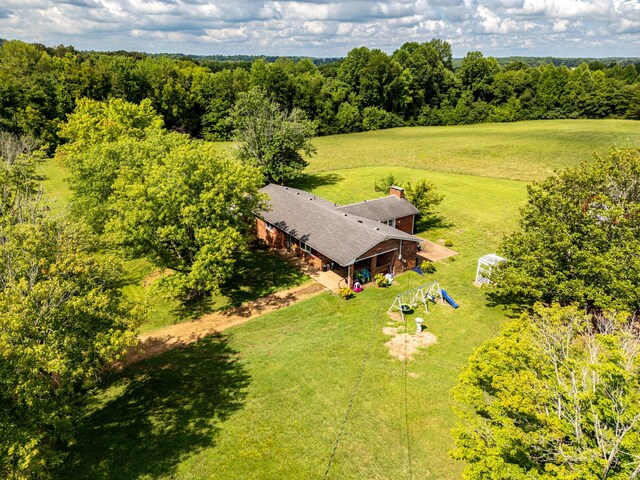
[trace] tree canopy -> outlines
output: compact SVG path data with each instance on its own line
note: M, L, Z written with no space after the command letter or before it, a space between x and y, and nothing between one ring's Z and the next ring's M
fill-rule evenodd
M464 406L458 412L461 422L454 432L457 447L452 452L453 457L467 462L464 479L581 479L634 479L640 474L640 359L640 336L632 318L605 312L592 316L575 307L555 307L550 308L536 307L534 313L504 326L499 336L479 348L470 359L454 392L454 396Z
M235 128L235 138L238 145L238 156L243 163L260 168L267 183L275 182L280 184L294 179L302 175L304 169L308 164L303 155L310 155L316 151L310 140L315 133L314 124L307 120L305 115L299 108L294 108L289 112L285 111L282 106L269 98L263 91L254 88L248 92L240 94L230 118Z
M640 149L613 149L606 158L596 157L594 162L585 162L580 165L555 174L543 181L528 187L528 202L522 211L521 230L506 238L499 252L509 260L491 276L496 285L490 293L491 299L502 304L531 306L538 301L547 303L558 302L564 305L575 303L590 309L616 308L631 311L640 311L640 191Z
M156 112L162 116L167 129L210 140L230 140L233 130L228 118L241 94L253 88L261 89L285 111L300 110L316 125L317 133L323 135L406 125L444 125L554 118L640 118L640 64L621 64L613 59L576 64L574 60L558 66L551 57L532 66L516 58L506 63L473 51L454 63L448 42L436 39L422 43L408 41L390 55L378 49L359 47L350 51L344 59L318 67L308 59L254 59L250 62L215 62L205 59L127 53L77 52L71 47L50 48L10 40L0 45L0 128L18 134L28 134L41 139L53 149L61 141L56 128L83 98L101 101L117 98L136 104L146 99Z
M74 193L72 210L83 218L113 246L120 247L133 256L146 256L160 268L172 270L174 274L164 278L163 283L170 286L173 293L182 300L199 297L208 292L217 292L232 274L235 261L248 244L252 213L260 208L263 199L257 192L263 178L260 170L231 158L214 144L192 139L183 134L162 129L162 118L144 101L137 105L115 99L108 102L82 101L61 130L70 142L59 148L57 154L69 167L71 174L70 183Z
M0 474L6 478L43 478L63 457L57 447L73 441L74 427L87 391L98 379L106 366L119 359L134 342L138 316L123 299L120 290L120 271L113 261L99 259L90 252L93 242L85 228L64 219L49 218L40 204L36 181L27 173L34 171L32 158L26 151L9 161L3 155L0 176L0 187L3 194L0 200L0 336L0 466ZM8 149L2 148L1 154L5 155Z
M215 145L197 141L191 141L167 150L164 155L146 157L140 169L125 168L114 183L108 209L107 236L115 243L137 256L148 256L158 267L170 269L176 273L162 279L178 297L186 300L213 292L218 293L225 282L233 275L235 262L248 245L254 212L262 208L262 196L257 192L263 178L258 170L244 165L220 153ZM156 144L163 139L151 138L141 144L143 151L159 151L164 146Z

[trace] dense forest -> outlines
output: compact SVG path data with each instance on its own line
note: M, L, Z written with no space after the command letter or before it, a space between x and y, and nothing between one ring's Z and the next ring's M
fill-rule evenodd
M240 93L257 86L287 110L299 108L314 122L319 135L378 129L404 125L444 125L558 118L640 118L640 65L594 61L571 68L551 62L532 67L519 59L503 66L494 58L473 51L454 63L449 43L436 39L423 43L407 43L390 55L380 50L361 47L352 50L340 61L317 65L310 59L283 58L270 62L265 59L225 61L212 58L158 56L124 52L108 53L76 51L73 47L60 46L53 48L16 41L5 41L0 47L0 130L21 134L29 134L46 142L52 151L59 142L58 126L74 109L79 98L99 100L118 98L137 103L148 98L169 129L209 140L228 140L233 132L228 117Z

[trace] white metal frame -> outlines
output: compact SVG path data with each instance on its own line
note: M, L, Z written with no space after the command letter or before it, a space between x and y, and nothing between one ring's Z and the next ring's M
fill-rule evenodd
M479 258L476 272L476 276L475 281L476 285L482 285L491 283L490 279L493 268L499 264L506 261L506 259L495 254L488 254Z
M395 297L394 301L388 311L389 312L395 309L401 312L403 322L405 319L401 306L404 305L410 305L415 309L420 303L424 306L426 314L429 313L427 302L429 300L435 303L437 298L439 298L441 303L445 303L438 282L435 281L428 284L422 285L401 293Z

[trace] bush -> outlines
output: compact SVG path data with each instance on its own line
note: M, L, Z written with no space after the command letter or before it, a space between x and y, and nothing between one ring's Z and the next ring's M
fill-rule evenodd
M349 287L344 287L339 289L338 293L340 297L346 300L347 300L355 296L355 292Z
M426 263L424 263L420 266L421 270L425 273L432 274L436 272L436 268L434 264L430 262Z
M450 240L446 240L445 243L445 247L451 247L453 246L453 242Z
M387 278L381 273L377 273L374 277L375 282L378 287L386 287L390 285L390 284Z
M403 121L398 116L377 107L368 107L364 109L363 114L362 125L364 130L375 130L396 127L403 126Z

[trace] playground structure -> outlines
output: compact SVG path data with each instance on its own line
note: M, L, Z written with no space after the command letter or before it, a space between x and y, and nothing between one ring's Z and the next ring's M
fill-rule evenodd
M479 286L485 285L491 283L490 280L492 270L499 264L506 261L506 259L495 254L488 254L479 258L478 263L476 274L475 284Z
M435 281L424 285L416 287L407 291L403 292L396 296L388 312L392 312L394 310L398 310L401 314L403 323L405 320L405 312L409 312L416 308L421 304L423 305L426 313L429 313L427 302L427 300L431 301L435 303L438 297L443 304L444 302L444 298L438 282ZM410 308L406 309L408 305Z

